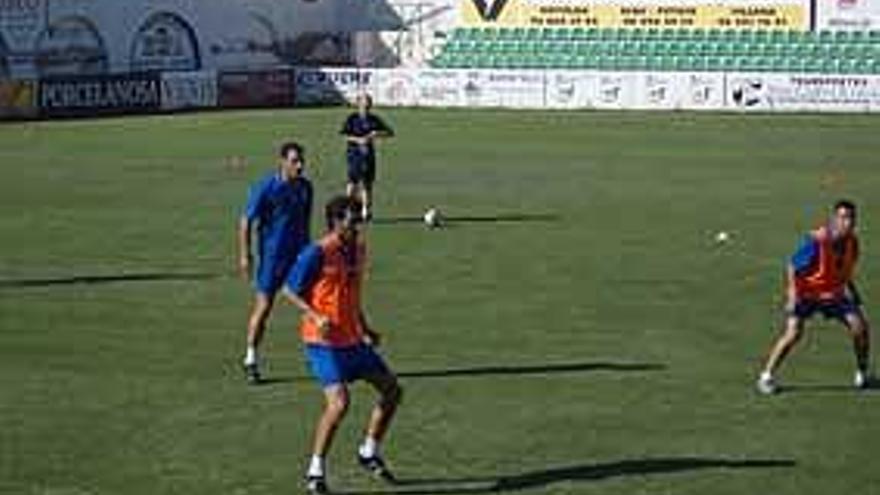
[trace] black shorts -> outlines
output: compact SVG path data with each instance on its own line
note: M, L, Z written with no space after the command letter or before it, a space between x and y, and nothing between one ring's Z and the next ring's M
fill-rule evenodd
M355 151L350 151L347 156L348 168L348 179L349 183L370 185L374 182L376 173L375 155L371 153L363 153Z
M851 298L847 297L840 297L842 298L831 300L803 299L796 304L794 310L789 312L789 316L795 316L804 320L808 319L818 312L822 314L826 319L835 319L845 323L847 315L858 313L859 309L859 303Z

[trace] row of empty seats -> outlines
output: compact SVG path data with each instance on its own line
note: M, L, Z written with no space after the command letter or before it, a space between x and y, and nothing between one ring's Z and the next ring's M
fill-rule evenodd
M818 72L872 74L880 73L880 31L822 31L818 32L698 29L668 29L528 28L473 28L455 30L439 55L433 59L432 66L446 68L595 68L613 70L677 70L716 71L737 70L791 72Z

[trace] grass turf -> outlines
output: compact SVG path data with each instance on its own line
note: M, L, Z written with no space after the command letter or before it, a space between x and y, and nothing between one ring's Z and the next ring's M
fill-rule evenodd
M394 489L375 484L358 471L352 455L372 398L360 385L330 458L331 487L346 493L569 493L784 494L871 493L880 481L874 465L880 428L874 420L880 394L849 390L853 361L844 332L819 320L782 373L789 392L773 398L756 397L751 383L779 321L783 259L834 198L850 196L860 203L863 252L860 281L869 310L876 303L880 270L873 261L878 232L880 177L876 152L877 116L846 116L383 110L399 135L380 149L377 220L369 232L373 258L366 302L374 325L386 334L385 356L401 375L407 397L385 451L405 484ZM318 205L343 188L343 147L337 131L346 109L311 109L12 124L0 128L0 494L297 494L320 396L305 370L295 332L297 314L280 305L271 322L265 347L273 383L247 388L239 372L249 288L234 276L234 225L249 183L273 166L276 144L293 135L306 144ZM427 230L417 220L433 204L451 219L443 229ZM733 236L727 244L715 244L714 233L723 229Z

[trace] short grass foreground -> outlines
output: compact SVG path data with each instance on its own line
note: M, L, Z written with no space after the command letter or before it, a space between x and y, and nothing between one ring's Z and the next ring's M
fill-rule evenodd
M355 387L354 402L329 459L330 488L342 493L469 494L836 494L877 492L880 449L880 392L852 390L853 359L843 330L819 319L782 372L783 394L764 398L753 391L757 371L780 322L782 266L802 233L821 219L827 205L842 195L859 202L864 255L859 279L869 312L880 304L880 161L876 147L880 118L868 116L756 116L677 113L571 113L484 111L379 110L399 135L381 146L375 222L367 229L373 258L366 291L369 315L386 337L384 354L400 375L407 395L384 451L402 483L394 488L376 483L360 471L353 456L372 397L363 386ZM0 493L37 495L298 494L321 397L304 366L293 307L281 304L272 318L265 347L270 383L249 388L240 371L249 287L234 275L234 227L249 183L274 166L275 147L291 136L305 142L319 205L344 187L344 160L339 128L348 109L311 109L0 125ZM441 228L427 229L420 218L432 206L446 218Z

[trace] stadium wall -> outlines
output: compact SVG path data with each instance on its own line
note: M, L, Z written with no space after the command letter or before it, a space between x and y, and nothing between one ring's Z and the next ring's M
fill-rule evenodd
M352 32L401 29L398 14L383 0L197 0L0 0L0 79L28 79L65 75L88 76L150 71L237 70L267 69L285 65L355 65Z

